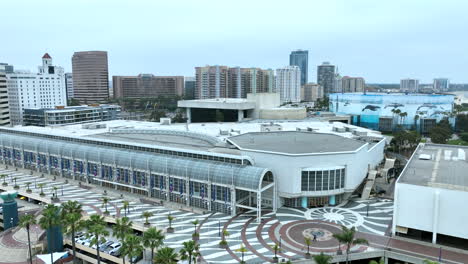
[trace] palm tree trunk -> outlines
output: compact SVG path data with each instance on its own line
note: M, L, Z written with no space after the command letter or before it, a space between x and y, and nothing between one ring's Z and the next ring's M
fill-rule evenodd
M75 264L77 263L76 256L76 252L75 235L75 229L74 225L71 226L72 236L72 243L73 259L73 263Z
M32 252L31 247L30 234L30 230L29 223L26 227L28 240L29 252L29 254L30 264L32 264Z
M51 255L51 262L52 264L54 263L53 258L53 252L52 248L53 242L53 236L50 237L51 245L47 245L49 246L49 250ZM52 230L50 230L50 234L52 234Z
M99 237L100 236L96 235L96 244L97 260L97 264L100 264L100 259L99 244Z
M154 248L152 248L151 251L151 263L153 263L154 259Z
M189 255L189 264L191 264L192 259L192 255L190 253Z

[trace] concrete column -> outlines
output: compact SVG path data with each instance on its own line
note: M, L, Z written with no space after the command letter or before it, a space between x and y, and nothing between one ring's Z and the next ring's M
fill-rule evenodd
M21 158L22 168L25 169L25 163L24 156L25 158L24 152L24 148L21 152Z
M257 223L260 223L261 219L261 206L262 202L261 197L261 191L258 191L257 194Z
M150 181L151 177L151 171L149 171L149 173L144 174L148 176L146 176L146 181L148 189L148 197L151 197L151 190L152 192L151 187L152 189Z
M59 161L58 159L59 164L58 164L60 168L60 176L63 177L64 177L64 171L63 173L64 169L62 165L63 163L63 157L60 157Z
M433 234L432 239L432 243L435 244L437 243L438 222L439 216L439 209L440 197L440 193L439 191L435 191L434 196L434 201L433 220L433 225L432 230Z
M49 174L51 173L50 162L50 154L46 155L46 165L47 173Z
M191 123L192 122L191 117L191 108L186 108L187 123Z
M165 177L166 179L165 178L166 184L166 192L167 196L166 197L166 201L169 201L170 199L169 194L170 196L170 183L168 174L167 173Z
M273 203L273 212L276 212L278 207L277 192L277 184L278 183L274 182L273 191L273 195L272 199ZM277 180L275 179L274 179L275 181Z
M207 194L208 202L208 211L211 211L212 209L212 199L211 186L211 182L208 182Z
M238 122L241 122L243 120L243 116L244 116L243 110L238 110Z
M187 199L186 200L186 206L190 206L190 179L187 177L185 180L185 194Z
M236 192L234 186L232 186L231 189L231 216L235 216L237 212L236 211Z

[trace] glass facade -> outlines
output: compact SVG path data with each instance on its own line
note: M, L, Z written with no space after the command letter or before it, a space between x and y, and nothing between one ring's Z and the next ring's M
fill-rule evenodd
M308 51L304 50L299 50L295 51L292 51L290 55L290 66L297 66L300 68L301 74L301 85L305 85L308 81Z
M343 167L339 169L321 170L303 170L301 177L301 191L326 191L339 189L343 189L345 184L345 177L346 171Z

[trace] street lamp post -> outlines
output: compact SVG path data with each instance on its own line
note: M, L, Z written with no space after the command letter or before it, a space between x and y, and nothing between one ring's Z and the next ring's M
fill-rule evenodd
M369 214L369 209L370 203L368 200L367 205L366 215L368 218Z
M221 237L221 230L220 225L220 221L218 221L218 225L219 237Z

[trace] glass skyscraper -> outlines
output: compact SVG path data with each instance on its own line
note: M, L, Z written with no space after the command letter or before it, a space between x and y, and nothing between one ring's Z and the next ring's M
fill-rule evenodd
M292 51L290 55L290 66L297 66L300 68L301 74L301 79L300 77L301 82L301 86L307 83L308 81L308 51L306 50L295 50L297 51Z

